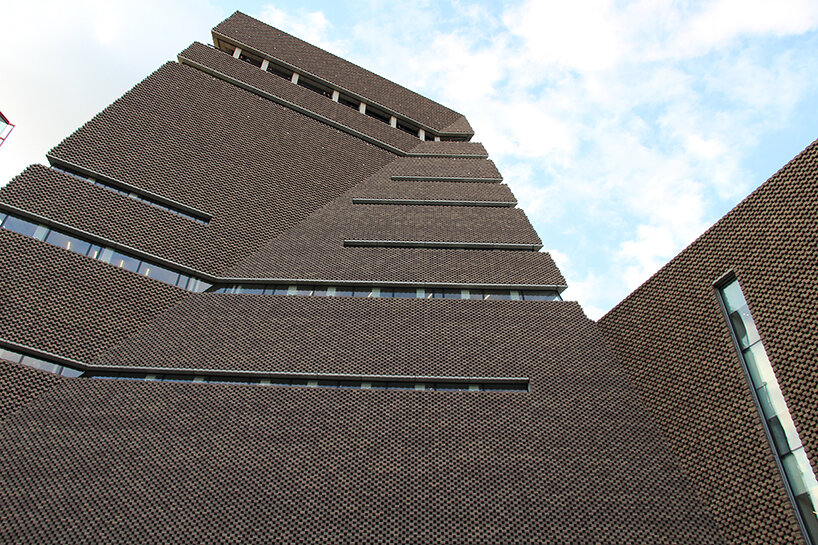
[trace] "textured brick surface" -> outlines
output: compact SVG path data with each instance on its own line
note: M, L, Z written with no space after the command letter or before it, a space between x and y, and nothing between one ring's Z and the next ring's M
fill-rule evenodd
M168 367L335 373L407 375L525 377L536 371L538 365L556 367L573 357L569 339L581 340L586 321L578 304L569 302L448 300L213 294L194 294L102 356L102 363L139 366L147 364ZM235 324L242 324L241 334L237 332Z
M61 378L53 374L26 367L13 362L0 359L0 427L4 420L46 391L60 383Z
M472 132L462 115L410 90L301 40L236 11L232 16L215 27L213 31L240 42L316 76L435 129L440 130L459 122L452 130L458 132Z
M184 237L174 242L175 229L165 232L164 224L125 217L106 226L101 217L99 223L109 236L129 245L170 258L188 255L184 264L216 274L292 226L393 159L394 155L290 110L182 65L166 64L55 148L52 155L213 214L212 222L192 242ZM90 214L75 210L86 206L84 201L72 200L56 211L47 197L27 200L25 208L48 208L50 216L81 228L79 216ZM0 193L2 199L11 199L11 188Z
M475 155L488 156L488 153L483 145L477 142L449 142L443 141L439 142L429 141L423 141L409 151L412 154L438 155Z
M92 361L100 351L120 341L142 324L148 321L186 296L186 291L138 275L5 230L0 230L0 255L14 257L0 259L0 298L3 310L0 314L0 338L81 361Z
M194 62L238 80L266 92L298 105L318 114L405 151L411 150L421 143L418 137L407 133L316 93L243 61L236 59L229 54L209 47L200 43L195 43L179 55L182 62Z
M393 175L404 176L423 176L488 179L502 179L501 175L492 161L487 159L465 158L426 158L404 157L395 161Z
M0 543L712 543L724 542L708 510L725 511L694 474L695 489L687 485L690 458L676 436L670 442L686 465L680 465L664 440L668 416L648 400L662 426L656 425L598 330L575 303L192 294L0 229L0 338L97 364L297 372L525 377L531 381L529 392L450 392L278 387L56 378L1 362L0 447ZM392 182L391 175L500 178L492 161L472 158L396 157L382 149L191 68L168 63L54 149L55 156L214 215L205 227L40 167L31 168L0 192L2 201L196 268L232 276L430 282L565 284L548 253L515 251L343 248L343 239L368 237L519 242L536 237L520 210L352 204L352 196L393 189L423 199L458 194L462 199L514 198L502 183ZM238 13L217 28L226 33L432 125L470 132L463 116ZM402 136L332 104L213 50L206 57L241 77L379 134ZM733 452L716 443L721 427L756 422L749 406L734 419L715 411L710 452ZM483 150L478 144L412 143L415 150ZM739 469L711 463L711 482L747 476ZM742 505L758 510L768 489L748 488ZM765 543L786 534L768 531L757 518ZM783 511L779 496L771 516L773 527ZM740 388L732 373L723 388Z
M506 184L458 182L424 181L395 181L387 180L360 184L350 193L352 197L361 198L406 199L455 200L515 202L515 198Z
M0 432L0 541L7 543L66 543L85 542L172 543L228 542L253 543L721 543L709 519L691 494L650 419L639 406L620 369L607 353L593 323L584 318L576 305L543 304L539 323L531 317L526 323L537 331L527 345L526 360L512 362L507 371L531 374L530 393L380 391L87 380L68 380L8 419ZM461 335L436 340L468 351L488 342L469 335L460 321ZM532 309L533 305L487 305L483 308ZM496 352L472 355L471 360L494 360ZM522 349L500 357L510 363Z
M736 273L814 469L818 471L818 367L814 366L818 334L818 267L815 256L818 249L818 146L815 142L602 319L601 327L691 478L700 496L705 498L730 543L803 543L793 514L715 294L712 282L731 269Z

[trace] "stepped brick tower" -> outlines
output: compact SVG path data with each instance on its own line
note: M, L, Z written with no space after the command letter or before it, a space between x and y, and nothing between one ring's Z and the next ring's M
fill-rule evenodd
M760 190L741 206L598 324L586 318L578 304L560 299L566 283L463 115L238 12L213 29L213 47L194 42L48 153L49 167L33 164L0 191L0 543L808 543L811 480L799 488L791 470L816 459L816 370L798 365L810 350L791 337L806 322L814 340L816 311L796 325L775 285L786 274L810 305L816 302L816 264L795 240L816 230L806 219L815 212L816 153L811 147ZM770 370L750 361L762 339L783 388L768 396ZM769 252L743 253L759 224L770 228ZM777 453L771 414L801 445ZM798 192L807 192L791 217L779 205ZM780 319L791 329L781 332L769 324ZM728 245L731 259L715 258ZM778 258L783 268L762 270Z

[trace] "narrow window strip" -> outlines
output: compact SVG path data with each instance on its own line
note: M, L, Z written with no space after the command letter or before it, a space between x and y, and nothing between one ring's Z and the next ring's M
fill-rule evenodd
M195 214L181 209L172 205L163 203L144 194L134 190L116 186L82 174L71 169L51 165L52 169L82 180L92 183L97 186L132 199L169 212L204 225L209 225L210 218Z
M806 453L780 386L766 352L738 280L734 279L718 290L746 373L753 391L758 409L767 430L774 454L778 459L783 470L784 479L791 493L805 531L812 543L818 543L818 481Z
M9 214L3 213L0 217L0 228L7 230L42 241L46 243L143 276L193 292L203 292L213 285L183 272L124 253L114 249L96 244L92 241Z

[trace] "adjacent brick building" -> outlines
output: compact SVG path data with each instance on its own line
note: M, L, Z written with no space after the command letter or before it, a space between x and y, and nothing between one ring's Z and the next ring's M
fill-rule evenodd
M815 282L815 150L809 149L597 324L559 294L567 284L490 159L463 115L238 12L213 29L214 48L195 42L48 153L49 167L32 165L0 191L0 469L0 543L804 543L809 520L795 510L779 467L795 455L774 455L716 290L737 276L759 330L809 460L816 461Z

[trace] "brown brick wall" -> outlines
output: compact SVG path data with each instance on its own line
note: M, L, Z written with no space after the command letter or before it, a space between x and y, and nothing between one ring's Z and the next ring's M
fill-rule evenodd
M195 252L185 264L217 274L299 222L316 210L393 160L394 155L311 119L184 66L169 63L142 82L51 151L53 155L89 169L213 214L209 227L196 231L194 248L179 248L191 239L170 242L171 252L162 249L177 234L172 223L167 231L163 223L147 223L138 216L132 221L125 216L110 224L105 217L94 218L94 227L103 228L120 242L163 256L179 257ZM70 202L55 210L62 198L50 199L41 194L16 199L30 208L48 209L53 218L83 228L80 221L95 213L77 210L87 206L80 193L74 193ZM0 195L4 199L15 199L16 186L9 186Z
M0 298L3 306L0 315L0 338L9 341L82 361L91 362L103 350L121 341L136 329L185 297L185 291L91 259L6 230L0 230Z
M714 291L713 282L729 270L735 270L813 467L818 460L818 366L814 365L818 334L818 266L815 258L818 238L818 146L815 142L649 280L599 321L601 328L695 486L700 497L705 498L730 543L802 543L797 525Z
M436 363L432 347L455 346L481 369L530 374L531 392L439 392L183 384L71 379L7 419L0 435L0 541L6 543L73 543L77 542L180 543L203 542L280 543L721 543L707 514L691 493L650 418L636 401L622 371L604 347L595 325L583 317L576 304L488 305L479 307L500 319L526 313L529 336L516 335L516 346L496 335L489 339L476 337L464 321L451 324L451 335L432 338L431 329L413 342L407 339L414 333L373 318L369 326L381 330L383 342L427 344L425 361L470 373L449 356ZM394 362L384 368L416 370L411 353L396 353L385 346L381 356ZM324 358L328 362L356 350L334 344ZM289 333L304 338L311 333L296 321ZM463 301L476 320L483 312ZM240 336L245 324L234 323L233 337ZM513 320L495 325L510 333ZM319 361L320 347L307 356ZM258 319L267 309L260 306L253 315ZM442 308L432 300L422 308Z

